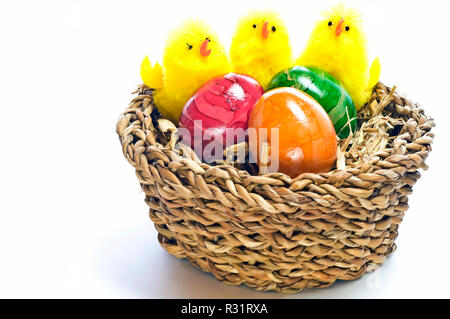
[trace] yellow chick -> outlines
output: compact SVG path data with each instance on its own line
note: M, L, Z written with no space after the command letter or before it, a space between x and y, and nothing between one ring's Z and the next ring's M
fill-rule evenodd
M305 49L296 62L296 65L316 67L321 69L329 73L340 80L352 98L358 111L369 101L373 88L379 79L381 69L379 59L375 59L369 67L366 46L366 38L362 28L362 22L358 12L350 8L346 8L342 3L330 9L332 10L324 13L324 19L317 22Z
M253 77L266 89L273 76L280 71L292 65L292 51L287 28L279 15L270 11L254 11L239 20L233 37L230 49L230 58L235 72L249 75Z
M156 89L155 97L155 101L159 111L166 118L177 124L185 104L200 86L217 75L227 73L231 71L231 66L225 51L224 47L220 42L218 37L208 25L201 21L197 20L187 20L171 32L168 37L163 54L163 68L157 62L153 67L146 56L141 65L141 77L143 81L148 87Z

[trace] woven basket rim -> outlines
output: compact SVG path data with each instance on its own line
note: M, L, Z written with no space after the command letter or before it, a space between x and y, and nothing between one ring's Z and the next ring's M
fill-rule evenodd
M203 162L200 165L208 176L208 172L221 170L229 173L230 169L238 173L222 177L231 179L241 182L248 186L252 184L258 185L271 182L269 180L275 179L282 182L285 186L294 184L306 178L320 183L320 181L328 181L335 176L340 176L343 172L354 173L360 173L365 164L362 162L357 166L351 167L344 170L338 169L335 164L332 170L322 173L303 173L294 178L280 172L270 173L262 175L252 175L246 170L240 169L228 164L210 164ZM400 101L407 106L402 115L410 118L417 117L417 120L422 121L421 125L430 128L435 126L434 120L426 116L423 109L418 103L413 103L398 94L395 89L384 85L383 83L379 82L374 89L374 93L371 98L368 104L375 101L378 103L375 92L378 90L386 90L387 95L392 95L387 104L392 104ZM423 132L423 134L413 136L411 143L415 143L419 145L424 145L431 144L434 136L429 129ZM121 116L117 124L117 132L120 137L127 126L123 125L126 120L124 116L132 110L136 98L134 98L127 109ZM143 95L152 97L154 90L141 83L133 93L138 97ZM381 169L373 173L380 175L384 181L394 181L399 179L398 174L392 174L386 169ZM158 143L156 147L165 153L170 152L179 153L173 147L173 141L165 145ZM401 156L414 155L421 152L411 149ZM147 107L153 107L151 114L154 115L157 106L149 102ZM392 143L396 143L402 136L396 136ZM164 119L158 111L157 119L170 120ZM155 129L162 129L156 125ZM428 168L423 163L423 168ZM398 162L402 159L394 159ZM425 134L427 138L424 140Z

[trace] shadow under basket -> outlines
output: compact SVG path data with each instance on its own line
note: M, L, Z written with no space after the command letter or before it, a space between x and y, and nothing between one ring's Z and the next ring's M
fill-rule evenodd
M294 179L282 173L260 175L228 162L215 165L201 163L189 147L175 148L178 138L175 125L159 115L153 100L153 90L143 85L139 87L134 98L117 123L117 130L125 157L135 170L150 209L150 216L158 232L158 239L162 247L177 258L185 258L198 268L211 273L219 280L232 285L244 284L257 290L293 293L309 287L328 287L337 280L353 280L377 268L396 248L394 241L398 234L398 227L408 207L408 196L419 177L419 168L426 169L425 160L431 150L433 120L426 116L422 108L400 96L392 89L378 83L369 102L359 114L357 133L347 139L340 141L336 167L330 172L317 174L305 173Z

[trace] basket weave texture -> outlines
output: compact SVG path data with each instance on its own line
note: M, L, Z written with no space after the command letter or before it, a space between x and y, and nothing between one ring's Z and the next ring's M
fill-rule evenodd
M378 119L370 121L363 116L360 120L360 129L351 140L341 141L337 167L330 172L318 174L306 173L294 179L280 172L259 176L230 163L211 165L200 162L190 148L175 149L177 139L176 128L172 123L160 117L152 98L153 91L144 85L137 88L136 95L117 123L117 130L125 157L135 170L150 209L150 217L157 228L160 245L175 257L187 259L196 266L228 284L237 285L244 284L262 292L272 290L285 293L294 293L309 287L326 287L338 280L352 280L378 267L396 248L394 241L398 234L398 227L408 207L408 196L420 175L418 169L427 167L424 162L431 148L433 120L427 117L420 106L403 98L381 83L378 83L364 114L377 109Z

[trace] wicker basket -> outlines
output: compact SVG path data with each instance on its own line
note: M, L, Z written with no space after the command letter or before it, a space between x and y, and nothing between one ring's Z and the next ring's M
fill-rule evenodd
M419 106L398 95L390 88L378 82L370 102L360 114L360 128L356 135L340 143L336 170L320 174L305 173L294 179L280 173L259 176L230 163L211 166L198 160L190 148L179 150L174 147L177 140L176 128L170 121L161 118L153 102L151 89L140 85L135 97L117 122L117 130L125 157L134 168L150 209L150 217L159 233L158 239L162 247L178 258L186 258L194 265L228 284L235 285L244 284L262 292L272 290L285 293L294 293L308 287L327 287L339 279L352 280L376 268L394 251L398 228L407 209L408 196L420 176L418 169L427 167L424 162L431 148L433 120L427 117ZM378 116L378 120L370 121L372 116Z

